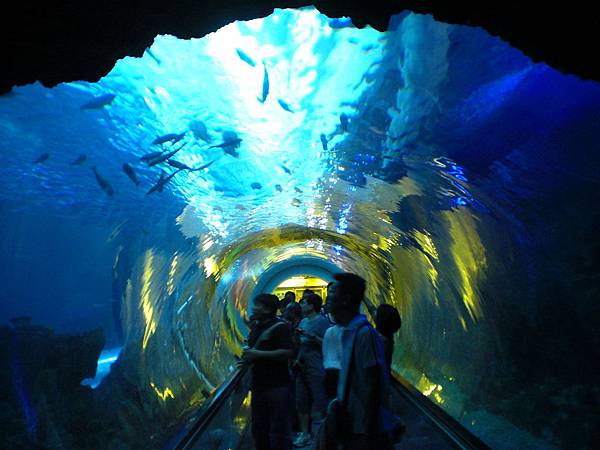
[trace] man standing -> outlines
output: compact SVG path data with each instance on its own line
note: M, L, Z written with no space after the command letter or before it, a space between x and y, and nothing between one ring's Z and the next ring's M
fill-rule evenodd
M365 280L357 275L349 273L334 274L335 281L329 290L330 311L336 323L344 328L342 337L343 347L342 363L339 377L337 398L347 411L349 421L346 439L342 440L344 450L387 450L392 448L389 436L390 424L387 407L389 387L389 379L381 339L364 315L360 314L360 305L364 297L365 289Z
M256 450L291 450L291 413L290 409L291 393L291 379L288 368L288 360L293 357L292 337L289 325L283 320L276 317L278 306L278 299L275 295L267 294L259 294L254 300L249 318L256 323L248 338L249 348L245 349L240 364L245 365L251 365L251 379L252 401L251 409L252 431L255 441Z

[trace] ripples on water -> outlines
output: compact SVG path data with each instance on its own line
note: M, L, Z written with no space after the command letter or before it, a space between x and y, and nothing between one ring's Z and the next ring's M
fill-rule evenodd
M371 29L331 28L326 18L310 8L298 11L284 10L264 19L234 23L202 39L182 40L160 35L142 58L124 58L99 83L73 82L48 89L35 85L15 89L16 95L0 100L0 131L4 157L0 198L15 235L21 225L55 217L72 227L79 243L89 233L87 250L79 253L81 271L99 260L98 244L112 255L98 270L113 274L112 306L85 319L90 327L113 321L124 330L124 349L114 367L122 367L97 389L104 399L123 394L125 379L140 391L140 404L128 399L129 414L145 418L151 435L203 401L232 369L246 331L247 304L262 273L288 258L307 256L328 260L342 269L362 274L368 281L367 306L388 302L399 307L403 320L393 367L423 392L496 448L546 448L566 441L545 428L543 416L532 420L519 404L497 402L499 387L509 385L510 397L541 403L533 381L516 375L528 361L512 358L513 323L536 308L522 304L537 297L526 286L542 272L555 270L540 265L530 243L537 239L520 212L533 197L546 195L543 181L517 178L525 166L534 173L538 158L560 167L555 155L544 155L549 134L570 136L570 115L584 120L598 109L598 86L564 78L480 30L435 23L430 17L411 14L396 18L397 28L384 34ZM176 173L161 193L146 194L157 181L175 170L164 164L149 168L139 158L161 148L152 141L169 133L185 135L161 146L165 152L183 146L174 159L193 168L215 161L203 171ZM108 105L82 111L84 103L105 94L117 95ZM92 166L111 184L115 194L109 197L96 182ZM123 171L122 163L130 163L141 183L137 188ZM111 340L121 344L114 326L103 325ZM585 146L598 141L598 128L593 126ZM133 443L140 437L121 431L123 442ZM88 159L80 165L70 165L82 152ZM62 235L53 245L69 247L68 239ZM32 162L45 151L51 158L38 164ZM35 270L44 270L47 263L34 258ZM264 104L264 72L270 80ZM555 86L552 96L537 86ZM569 106L549 99L571 98ZM27 246L14 243L17 257ZM530 119L519 116L521 110L531 111ZM53 324L68 312L56 312ZM239 137L239 146L226 144Z

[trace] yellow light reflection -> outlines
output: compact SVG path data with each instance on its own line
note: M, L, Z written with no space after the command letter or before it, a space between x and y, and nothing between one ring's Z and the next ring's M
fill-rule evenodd
M205 273L207 278L219 272L219 266L216 261L214 256L211 256L204 259L204 267Z
M172 295L172 294L174 290L174 278L179 258L179 254L175 253L171 262L168 278L167 285L167 291L168 295Z
M416 386L418 390L422 392L426 396L432 398L435 402L439 404L444 404L445 400L441 395L441 391L444 390L442 386L438 384L432 383L425 374L422 374Z
M152 265L154 256L151 250L147 250L144 257L144 267L142 275L142 283L140 297L141 306L145 322L145 329L142 346L145 351L150 336L153 335L156 330L156 324L154 320L154 311L151 300L151 284L153 273L153 269Z
M161 400L166 401L166 397L174 398L174 395L170 388L167 387L162 391L158 388L156 386L153 382L150 382L151 387L153 388L157 395Z

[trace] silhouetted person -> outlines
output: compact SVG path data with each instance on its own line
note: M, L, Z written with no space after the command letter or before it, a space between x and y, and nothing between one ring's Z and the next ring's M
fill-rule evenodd
M295 303L296 298L295 293L291 291L286 291L283 298L279 303L279 310L282 314L284 312L287 306L291 303Z
M251 311L250 318L255 324L248 338L248 348L244 349L240 364L251 365L252 416L252 432L254 437L256 450L291 450L291 413L290 409L291 389L291 380L288 368L288 361L293 355L292 335L288 323L276 317L279 300L275 295L267 294L259 294L254 300Z
M343 350L342 361L338 385L337 399L344 406L348 413L349 421L347 430L343 430L346 438L342 442L344 450L391 450L390 431L391 425L387 406L389 394L389 378L384 355L381 337L369 323L366 317L359 312L365 291L365 280L357 275L349 273L334 274L335 281L329 291L330 311L336 323L344 327L342 339Z
M393 306L389 304L382 304L377 307L375 318L376 330L382 335L383 339L385 357L388 369L391 375L391 365L394 347L394 334L401 328L401 318L397 309Z

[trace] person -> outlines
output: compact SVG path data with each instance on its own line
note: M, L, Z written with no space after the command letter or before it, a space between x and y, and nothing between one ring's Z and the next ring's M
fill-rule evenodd
M292 291L287 291L282 299L279 303L279 310L283 315L283 313L288 305L292 303L296 303L296 297L294 292Z
M327 289L327 294L326 301L322 309L325 313L326 318L332 325L327 330L323 338L323 343L322 347L324 372L325 394L328 404L337 394L337 384L341 367L342 351L342 341L343 327L334 323L328 309L330 305L330 289L334 282L328 282Z
M300 427L300 433L294 441L294 447L302 447L308 445L312 439L310 428L311 409L314 410L313 420L317 423L321 421L325 413L326 407L326 402L324 386L324 374L322 348L323 336L331 324L319 313L322 305L322 298L312 291L302 297L300 304L304 317L296 330L299 335L299 350L297 358L296 401Z
M354 273L341 273L333 276L335 281L329 291L330 311L336 323L344 327L342 338L343 352L337 392L337 400L348 413L348 421L345 439L338 435L344 450L387 450L392 448L390 436L391 423L388 405L389 393L389 379L383 352L383 346L380 336L369 323L366 317L360 313L360 305L364 297L366 285L364 279Z
M401 327L401 318L399 312L393 305L387 304L381 304L376 308L375 318L376 330L380 333L383 338L384 350L385 358L388 371L391 375L391 365L394 347L394 335Z
M251 367L251 380L250 384L252 393L251 413L252 429L256 450L291 450L291 415L289 409L291 394L291 380L288 368L288 361L293 355L292 337L289 325L283 320L276 317L279 302L277 296L270 294L260 294L254 298L250 318L255 324L248 337L248 347L244 349L240 362L241 366L246 365Z

